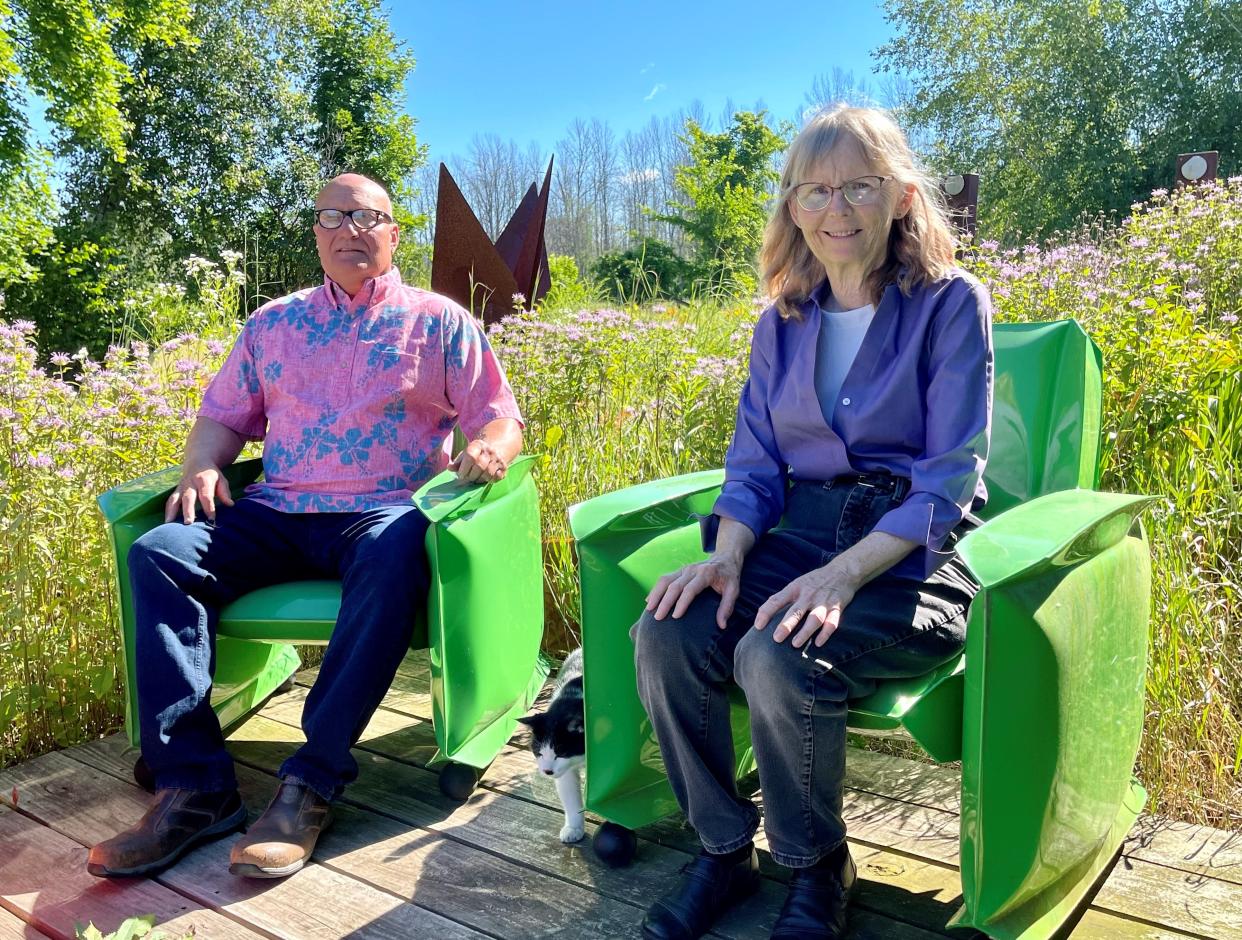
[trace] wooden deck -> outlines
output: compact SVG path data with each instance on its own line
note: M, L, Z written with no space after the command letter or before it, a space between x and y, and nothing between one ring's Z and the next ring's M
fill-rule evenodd
M119 735L0 771L0 938L74 937L74 923L91 921L107 933L131 915L153 914L168 937L225 938L602 938L637 937L643 910L667 887L697 847L690 832L676 820L643 829L638 863L620 871L600 865L586 845L565 848L555 837L561 821L552 784L532 777L533 758L515 744L494 762L474 796L464 805L444 799L426 763L434 751L424 662L411 655L356 752L362 772L338 808L335 826L322 838L313 863L287 880L267 882L235 878L227 873L228 839L201 848L155 879L99 881L85 872L86 848L134 822L148 799L130 780L133 757ZM958 905L958 780L950 770L856 750L849 759L846 817L862 881L851 913L852 937L891 940L931 940L948 935L943 926ZM1242 937L1242 834L1149 819L1137 826L1101 889L1069 936L1079 940ZM275 698L230 737L243 793L253 819L271 797L276 767L301 739L298 723L310 673L290 692ZM765 938L783 897L781 869L761 852L766 875L762 892L719 925L712 936L742 940Z

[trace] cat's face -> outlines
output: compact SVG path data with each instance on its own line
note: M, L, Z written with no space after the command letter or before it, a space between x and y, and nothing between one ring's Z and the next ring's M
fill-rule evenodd
M546 713L525 717L518 720L532 729L531 749L535 756L539 774L554 778L558 778L568 771L583 765L585 748L584 727L581 714L574 714L572 708L558 708L554 701L552 708Z

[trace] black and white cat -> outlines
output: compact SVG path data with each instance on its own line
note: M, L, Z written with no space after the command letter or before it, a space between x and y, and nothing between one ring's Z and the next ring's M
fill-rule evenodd
M542 713L520 718L532 731L531 748L536 758L538 773L553 778L565 815L565 822L558 835L563 843L577 842L584 837L584 818L580 771L584 764L585 751L582 651L579 647L568 656L560 669L547 710Z

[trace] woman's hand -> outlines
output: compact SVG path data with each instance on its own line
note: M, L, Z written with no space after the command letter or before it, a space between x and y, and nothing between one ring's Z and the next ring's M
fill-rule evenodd
M788 606L786 616L774 627L772 639L778 643L793 635L792 646L800 648L813 638L816 647L822 647L838 628L843 610L852 600L861 584L841 567L831 562L796 579L768 599L757 611L754 625L754 629L763 630L775 614Z
M719 628L724 630L739 593L742 557L731 553L717 553L705 561L688 565L659 579L647 597L646 610L653 611L655 620L663 620L671 610L674 620L682 617L694 599L706 588L714 589L721 595L716 621Z

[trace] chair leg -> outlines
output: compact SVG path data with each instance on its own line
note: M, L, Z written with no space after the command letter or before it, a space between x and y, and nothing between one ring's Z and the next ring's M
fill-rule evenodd
M140 755L136 760L133 767L133 776L135 781L141 788L149 793L154 793L156 787L154 775L143 757Z
M440 770L438 780L440 789L443 794L451 799L464 802L470 797L482 775L483 771L469 765L450 761Z
M612 822L604 822L593 837L592 844L593 850L599 859L610 867L619 868L628 866L635 858L637 851L637 839L633 830Z

